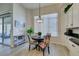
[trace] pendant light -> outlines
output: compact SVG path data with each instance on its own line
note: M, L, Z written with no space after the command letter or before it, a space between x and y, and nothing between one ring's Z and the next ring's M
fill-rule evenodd
M39 5L39 15L37 21L38 23L42 23L43 22L41 18L40 9L40 2Z

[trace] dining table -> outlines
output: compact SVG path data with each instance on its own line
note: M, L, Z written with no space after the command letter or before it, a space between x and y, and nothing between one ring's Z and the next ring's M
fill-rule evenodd
M42 37L36 36L31 38L39 43L43 41L44 39L44 37L40 36Z

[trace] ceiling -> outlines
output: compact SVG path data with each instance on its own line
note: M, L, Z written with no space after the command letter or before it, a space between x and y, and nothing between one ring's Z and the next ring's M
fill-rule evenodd
M39 7L39 3L23 3L20 5L22 5L26 8L31 9L35 9ZM43 7L54 4L55 3L40 3L40 7Z

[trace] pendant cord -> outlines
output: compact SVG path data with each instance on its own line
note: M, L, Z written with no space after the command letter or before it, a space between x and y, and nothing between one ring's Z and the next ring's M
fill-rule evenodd
M40 2L39 5L39 18L41 21L40 9Z

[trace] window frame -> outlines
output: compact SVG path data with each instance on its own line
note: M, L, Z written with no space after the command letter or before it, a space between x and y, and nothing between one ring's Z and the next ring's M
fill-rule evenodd
M43 16L43 15L49 15L49 14L57 14L57 23L56 24L57 24L57 28L56 29L57 29L57 36L54 36L52 35L52 37L56 38L59 37L59 26L61 26L59 25L59 14L57 13L42 14L41 16ZM35 23L35 18L34 18L34 23ZM35 24L34 24L34 28L35 28ZM35 33L35 30L34 33ZM34 16L35 17L35 16ZM38 16L37 17L38 17Z

